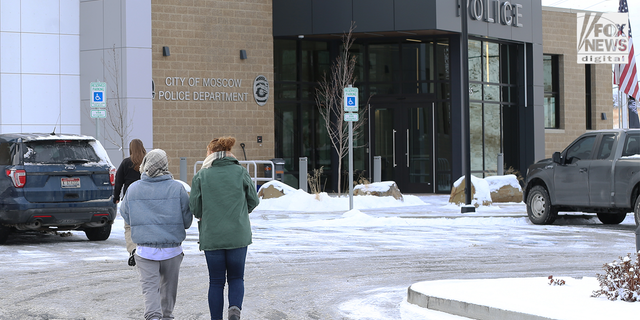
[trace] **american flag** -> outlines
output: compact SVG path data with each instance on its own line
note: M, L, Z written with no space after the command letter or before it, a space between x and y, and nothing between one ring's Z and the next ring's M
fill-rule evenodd
M615 67L614 83L619 86L619 90L630 96L634 97L636 101L640 100L640 90L637 79L636 72L635 56L631 32L631 27L629 22L628 35L629 56L627 64L620 64ZM620 0L619 5L619 13L628 13L628 9L627 0Z

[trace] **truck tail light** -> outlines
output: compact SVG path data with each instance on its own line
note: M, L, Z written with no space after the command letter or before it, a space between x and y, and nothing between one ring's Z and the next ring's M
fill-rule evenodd
M15 188L23 188L26 183L26 171L21 169L7 169L6 171L6 175L11 178L11 179Z
M111 167L109 171L109 175L110 183L113 187L115 185L115 181L116 169L113 167Z

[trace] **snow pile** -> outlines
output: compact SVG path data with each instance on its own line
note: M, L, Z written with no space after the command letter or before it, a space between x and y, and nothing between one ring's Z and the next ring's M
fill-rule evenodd
M271 181L265 184L261 188L272 186L283 192L284 196L272 199L262 199L256 210L279 211L310 212L329 212L344 211L349 209L349 199L348 195L333 197L324 192L317 194L310 194L302 190L292 188L285 184L278 181ZM367 196L353 196L353 205L354 209L367 209L410 206L426 205L418 196L404 195L404 201L398 200L391 196L381 197L365 195Z
M495 192L505 185L509 185L517 190L522 191L521 187L515 175L509 174L511 175L495 176L490 176L483 179L488 183L490 192Z
M261 189L266 188L270 186L274 187L277 190L281 192L286 195L286 194L290 194L295 192L299 190L294 188L286 184L277 180L272 180L260 186Z
M481 206L485 203L492 204L491 194L491 190L488 182L484 179L478 178L472 175L471 176L472 185L475 189L475 193L471 202L471 204L477 207ZM465 179L465 176L461 176L458 180L454 182L454 188L458 188Z
M357 190L361 190L365 192L377 192L381 193L389 191L389 189L395 185L395 181L382 181L384 182L380 182L365 184L361 184L354 187L354 191Z

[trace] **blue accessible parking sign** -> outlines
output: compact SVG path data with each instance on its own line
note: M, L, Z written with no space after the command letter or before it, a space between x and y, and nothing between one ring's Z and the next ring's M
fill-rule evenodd
M103 92L94 92L94 97L93 102L103 102Z

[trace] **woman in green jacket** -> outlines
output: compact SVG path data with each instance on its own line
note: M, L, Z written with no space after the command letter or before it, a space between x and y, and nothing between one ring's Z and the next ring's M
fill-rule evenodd
M208 295L209 306L212 319L222 319L224 303L224 285L228 282L228 298L229 302L228 319L233 320L239 320L244 294L244 270L248 244L252 243L251 225L248 214L260 203L253 183L247 171L230 152L236 140L232 137L222 137L211 141L207 148L207 155L202 168L194 177L192 181L190 197L190 210L198 220L200 250L204 250L209 271L210 285Z

